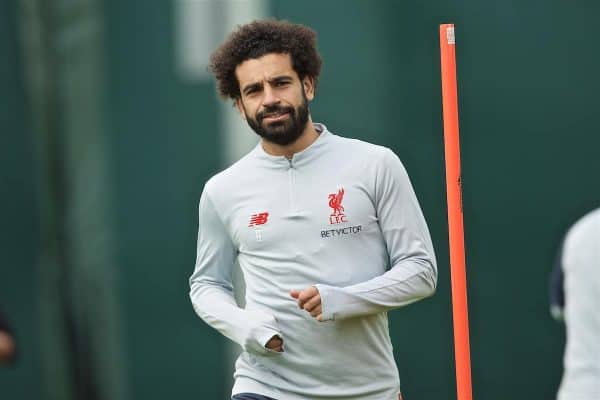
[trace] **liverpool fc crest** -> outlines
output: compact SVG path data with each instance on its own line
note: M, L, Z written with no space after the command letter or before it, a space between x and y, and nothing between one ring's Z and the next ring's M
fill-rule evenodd
M329 205L332 209L332 213L329 218L330 224L337 224L347 222L342 203L344 195L344 189L340 188L337 193L329 194L328 199L329 197Z

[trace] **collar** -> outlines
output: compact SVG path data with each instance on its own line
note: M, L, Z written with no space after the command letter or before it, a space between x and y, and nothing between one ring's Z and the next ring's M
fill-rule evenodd
M333 135L324 124L318 123L313 123L314 127L319 134L315 141L302 151L293 154L292 158L289 159L284 156L276 156L266 153L260 142L255 147L254 152L260 160L267 162L271 166L276 167L295 168L303 165L318 157L323 151L327 143Z

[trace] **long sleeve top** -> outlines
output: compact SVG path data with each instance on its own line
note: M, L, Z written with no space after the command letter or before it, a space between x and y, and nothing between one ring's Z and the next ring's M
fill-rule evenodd
M600 310L598 306L600 302L600 209L596 209L583 217L570 229L564 240L560 262L564 275L564 319L566 326L566 343L564 355L564 371L557 398L559 400L583 400L600 399Z
M242 347L244 351L237 360L233 393L253 392L281 400L329 399L396 400L400 392L400 384L388 329L387 311L409 304L432 294L436 288L437 271L433 247L425 220L405 169L396 155L387 148L331 134L322 124L314 124L320 134L316 141L290 159L267 154L260 145L235 164L212 178L205 185L199 204L199 226L196 267L190 279L190 296L194 309L203 320ZM323 322L319 322L299 308L289 293L292 289L301 290L312 285L318 288L322 300ZM231 273L236 258L241 268L246 286L246 308L240 308L234 300ZM283 338L285 351L280 354L264 346L274 334Z

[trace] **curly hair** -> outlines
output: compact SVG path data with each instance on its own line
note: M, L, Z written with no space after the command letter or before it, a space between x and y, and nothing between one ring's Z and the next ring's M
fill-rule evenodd
M238 27L219 48L217 48L211 56L209 68L215 76L219 93L223 98L237 99L240 95L239 83L235 74L236 67L248 59L255 59L269 53L290 54L293 68L301 80L307 76L312 77L316 86L321 67L322 61L316 47L316 35L315 31L303 25L291 23L287 21L269 19L255 21Z

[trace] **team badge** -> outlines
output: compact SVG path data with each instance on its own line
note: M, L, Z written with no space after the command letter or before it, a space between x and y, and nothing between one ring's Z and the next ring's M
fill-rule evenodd
M329 202L329 206L332 210L329 219L330 224L336 224L348 222L344 213L344 208L342 204L343 198L345 193L343 188L340 188L337 193L329 194L328 196Z

